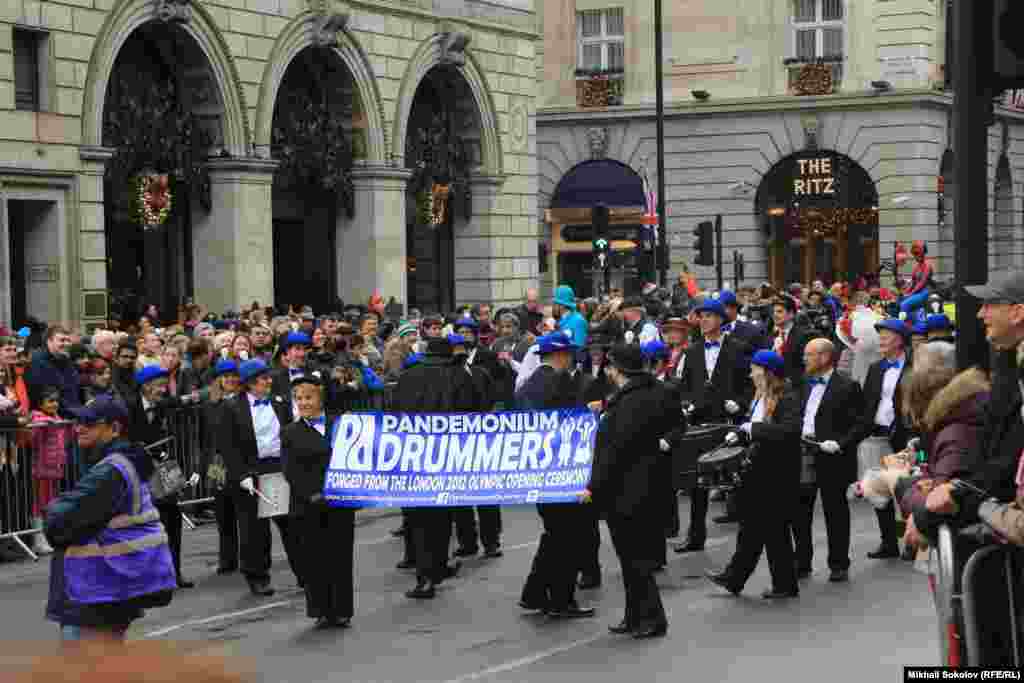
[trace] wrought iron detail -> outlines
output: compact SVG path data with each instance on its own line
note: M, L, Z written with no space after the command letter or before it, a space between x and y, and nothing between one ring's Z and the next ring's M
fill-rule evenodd
M191 4L192 0L157 0L157 4L155 14L157 20L166 23L187 23L191 21Z
M312 31L312 44L318 47L337 47L339 43L338 34L346 28L350 19L350 14L346 12L333 12L331 13L322 15L314 19Z

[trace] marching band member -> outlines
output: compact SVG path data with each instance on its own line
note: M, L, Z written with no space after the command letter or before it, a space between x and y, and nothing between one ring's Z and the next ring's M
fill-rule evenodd
M672 428L664 437L659 439L659 450L662 455L659 475L655 480L659 489L656 499L664 501L662 523L665 538L673 538L679 535L680 525L677 491L673 477L672 450L680 445L682 434L686 431L685 417L678 408L682 404L677 382L667 380L667 367L671 357L671 351L664 342L656 340L641 345L640 350L648 372L659 382L664 384L672 410ZM667 563L665 542L661 543L660 563L663 568Z
M662 326L662 335L670 350L670 357L667 369L667 375L674 380L680 380L685 367L685 353L690 344L690 323L684 318L673 317L667 319Z
M773 345L773 351L783 357L786 370L786 377L795 384L799 384L803 378L803 348L809 338L809 331L795 321L797 310L797 302L792 297L782 296L774 302L772 307L775 339Z
M300 418L281 429L281 450L285 476L290 486L290 521L301 529L307 615L316 621L316 628L347 627L353 615L354 508L330 507L321 495L331 455L331 428L338 414L324 412L325 387L315 375L301 375L292 380L293 399ZM316 555L329 546L332 562L323 561Z
M743 359L743 350L737 342L729 336L723 336L721 327L727 315L719 300L708 298L694 311L699 315L703 342L690 345L685 355L685 366L679 381L681 396L695 407L691 419L695 422L732 422L745 411L750 399L751 387ZM706 519L709 501L709 491L698 486L691 493L690 527L684 544L674 549L678 553L693 552L703 550L707 534Z
M751 465L744 475L739 494L740 526L735 553L726 569L720 572L706 571L707 578L734 594L739 594L756 568L762 552L766 548L773 586L761 596L767 599L797 598L798 589L790 527L793 505L797 498L800 476L800 400L795 391L787 390L784 359L775 352L763 350L753 354L751 372L756 393L747 421L740 426L739 433L730 433L726 443L749 442L757 451L750 455Z

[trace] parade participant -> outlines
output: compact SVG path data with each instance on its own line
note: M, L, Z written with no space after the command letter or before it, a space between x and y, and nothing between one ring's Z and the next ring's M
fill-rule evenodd
M291 396L290 384L293 379L307 372L306 362L307 354L312 344L310 336L302 332L290 332L281 343L281 368L272 371L272 393L278 396L287 397Z
M303 374L292 381L294 402L299 412L299 419L281 429L281 449L285 476L290 486L290 521L301 529L307 616L316 620L316 628L347 627L353 615L354 508L330 507L322 494L327 468L331 458L330 436L337 414L324 411L325 388L319 378ZM327 547L331 548L330 562L318 555Z
M657 327L654 323L647 319L646 314L645 302L643 298L634 296L624 300L620 308L625 329L623 337L626 343L639 345L660 338Z
M793 531L798 579L811 575L813 551L812 532L814 508L820 490L827 531L830 582L848 581L851 516L846 491L857 475L856 432L863 408L863 393L858 383L835 372L836 347L829 339L815 338L805 346L804 356L806 380L800 391L802 414L802 436L805 442L802 446L803 466L799 503L794 515ZM820 444L815 447L807 442Z
M724 308L718 300L708 298L695 311L699 316L703 342L691 345L685 353L684 369L679 379L679 390L683 400L693 404L692 420L699 423L718 422L732 422L744 413L750 400L751 386L740 345L729 336L723 336L721 328L726 316ZM709 501L709 491L696 486L691 492L690 526L685 542L674 550L679 553L703 550L706 537L706 519Z
M205 474L207 486L213 497L213 510L218 530L218 564L217 573L221 575L236 572L239 564L239 544L237 514L234 491L228 487L226 469L221 448L218 442L224 412L229 400L235 397L241 388L237 364L232 360L220 360L213 370L213 378L208 389L208 400L201 404L204 432L204 457L200 470Z
M860 424L854 439L860 443L858 450L858 481L869 468L878 466L882 457L900 451L905 447L908 437L907 430L903 419L899 385L908 367L905 348L908 340L909 330L901 321L893 319L879 321L875 326L879 336L879 345L883 358L870 367L864 385L864 410ZM876 512L882 542L877 549L868 553L870 559L899 558L898 535L894 504L890 504Z
M667 366L667 376L673 380L679 380L685 368L685 352L689 345L690 323L684 318L673 317L667 319L662 326L662 335L670 350L671 355Z
M663 562L665 543L661 528L662 510L656 496L649 495L664 477L664 460L658 444L676 427L678 412L665 387L645 372L640 349L633 345L620 344L611 349L609 372L612 382L619 388L609 402L602 416L596 437L595 453L591 477L583 499L606 513L613 544L621 565L626 598L625 615L622 621L608 629L615 634L629 634L638 639L665 636L668 625L654 573Z
M422 360L402 374L393 392L392 412L411 414L461 412L472 412L476 399L472 379L465 369L453 363L452 348L447 338L431 337L427 343L426 353ZM452 525L451 508L441 507L406 508L407 539L406 560L414 561L417 571L417 586L406 593L407 598L430 599L435 598L437 585L446 579L456 575L461 565L457 562L452 566L448 566L448 551Z
M914 241L911 248L911 253L915 260L915 265L911 275L911 280L902 292L903 297L899 305L900 313L900 320L904 320L912 313L926 304L930 293L930 287L934 286L933 279L933 269L930 261L927 257L927 245L922 241Z
M772 350L784 358L787 379L798 385L802 380L804 371L803 364L803 348L810 336L810 332L803 326L795 321L797 310L797 301L791 297L783 296L776 300L773 305L774 340Z
M258 517L259 500L256 494L259 475L282 472L280 428L292 421L289 401L271 391L272 381L270 368L262 360L254 359L239 365L242 393L225 403L218 442L227 470L226 482L229 490L234 489L241 551L241 569L253 594L259 596L273 596L274 590L270 585L271 550L272 542L269 519ZM280 533L290 566L300 586L302 579L298 536L286 516L274 516L274 521Z
M722 328L724 334L730 335L745 345L745 357L748 364L754 352L758 350L770 348L772 344L771 340L759 325L739 319L739 303L735 294L728 290L723 290L718 297L726 312L726 320Z
M74 408L81 453L97 453L101 460L91 464L76 486L49 505L45 526L46 537L56 549L51 561L50 589L46 617L60 624L62 639L122 638L130 623L142 616L142 609L167 605L176 586L175 571L167 539L151 500L147 482L155 467L147 454L121 437L130 417L123 402L104 395L87 406Z
M910 351L912 355L916 353L921 346L929 341L928 337L929 333L927 322L914 322L914 324L910 329L911 348Z
M592 521L592 514L583 506L573 503L538 503L537 507L544 529L519 602L520 607L529 611L541 611L553 618L576 618L594 616L594 609L580 607L575 599L576 577L581 567L581 538ZM538 350L542 364L526 383L516 394L516 406L522 410L546 410L579 407L579 385L572 375L577 349L568 335L560 330L538 338Z
M681 446L681 438L686 430L685 418L679 409L681 405L681 396L679 392L679 384L667 376L667 367L672 354L669 347L659 339L640 346L641 355L647 370L658 382L664 382L672 413L671 430L659 442L659 450L663 456L659 459L661 471L654 481L660 492L655 498L664 502L664 506L658 506L662 513L660 520L665 531L664 538L673 538L679 535L680 525L677 491L673 479L672 450ZM665 552L665 543L661 542L660 564L663 568L667 563Z
M942 341L955 344L955 338L954 334L955 326L947 315L941 313L939 314L932 314L927 317L925 325L928 342L937 341Z
M726 569L719 572L707 571L705 575L713 582L734 594L739 594L756 568L763 550L767 550L772 586L761 597L768 599L794 598L799 595L791 535L789 527L800 481L800 398L794 390L787 390L784 362L780 354L762 349L752 357L751 375L757 392L746 422L726 440L731 443L745 442L751 445L750 466L744 474L738 504L741 518L735 553Z

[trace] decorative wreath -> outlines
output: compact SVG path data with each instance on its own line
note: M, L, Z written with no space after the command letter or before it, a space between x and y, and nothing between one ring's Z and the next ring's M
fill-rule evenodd
M138 220L146 229L162 225L169 217L172 205L172 193L170 189L169 176L165 174L153 174L151 175L138 175L135 180L136 185L135 192L137 203Z

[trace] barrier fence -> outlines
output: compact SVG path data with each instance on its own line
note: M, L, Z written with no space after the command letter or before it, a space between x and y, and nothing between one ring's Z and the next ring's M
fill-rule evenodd
M12 541L33 560L39 559L27 542L38 531L33 528L33 519L45 516L42 506L49 500L73 488L90 462L98 459L80 451L73 421L55 421L14 429L0 429L0 540ZM210 439L216 426L207 424L206 404L198 403L181 406L167 413L167 437L145 448L155 456L165 453L178 462L186 481L195 473L199 475L198 483L181 491L179 503L185 526L195 528L192 512L196 507L213 501L214 488L205 474L214 449ZM333 408L342 412L388 410L394 385L388 385L383 391L346 393L340 396Z

